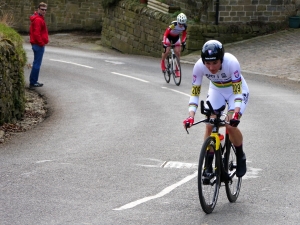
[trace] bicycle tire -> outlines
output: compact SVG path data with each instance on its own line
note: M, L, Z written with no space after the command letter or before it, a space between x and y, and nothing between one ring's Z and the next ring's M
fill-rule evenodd
M225 171L228 173L231 178L232 179L225 183L225 187L227 196L229 202L235 202L237 199L241 188L242 178L238 177L235 176L236 164L236 150L232 143L231 143L229 139L228 134L226 134L226 142L225 140L226 146L225 158L224 167Z
M221 184L220 175L220 166L221 164L220 159L219 152L215 151L215 139L212 137L208 137L203 144L201 150L199 159L198 170L198 193L201 206L203 210L206 214L210 214L214 209L216 205L218 197ZM214 150L214 155L212 165L216 165L212 168L212 172L209 177L209 184L204 184L204 179L208 180L207 179L207 175L204 169L207 167L208 153L211 146Z
M178 86L179 86L181 82L181 78L182 76L180 62L177 56L174 53L173 57L174 63L173 65L172 63L172 73L174 81L174 83ZM179 73L179 76L176 76L176 72ZM173 68L174 64L175 65L175 68Z
M167 56L166 60L167 62L167 66L165 71L163 72L164 76L166 82L169 83L170 81L171 76L170 75L170 67L171 69L170 60L170 56Z

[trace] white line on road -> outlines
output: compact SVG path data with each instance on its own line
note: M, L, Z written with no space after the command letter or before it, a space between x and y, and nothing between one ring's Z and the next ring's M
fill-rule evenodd
M176 90L175 89L171 89L166 87L162 87L163 89L167 89L177 93L183 94L184 95L190 97L190 95Z
M118 73L116 72L110 72L112 73L116 75L117 75L129 78L137 80L143 82L147 83L150 82L142 79L127 75Z
M60 62L64 63L71 64L79 66L88 68L92 69L93 67L88 66L76 63L65 61L60 60L50 59L52 61Z
M159 193L155 195L146 197L135 201L127 204L121 207L113 209L114 210L123 210L132 208L138 205L146 202L157 198L162 197L167 194L169 193L176 188L194 178L198 175L198 171L196 171L196 172L186 177L180 181L164 189Z
M122 62L113 61L105 60L105 62L106 62L119 65L121 64L125 64Z

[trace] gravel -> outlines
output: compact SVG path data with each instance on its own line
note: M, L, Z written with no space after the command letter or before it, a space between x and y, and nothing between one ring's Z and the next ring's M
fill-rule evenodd
M47 102L45 97L38 93L34 90L26 88L25 91L25 96L26 100L25 107L25 112L23 118L12 123L6 123L1 126L0 127L0 144L6 143L8 141L13 137L15 133L24 132L28 130L33 128L43 121L46 118L48 110L47 107Z

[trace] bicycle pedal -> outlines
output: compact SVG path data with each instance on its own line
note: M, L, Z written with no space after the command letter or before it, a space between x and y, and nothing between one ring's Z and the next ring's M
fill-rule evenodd
M203 176L202 181L204 185L208 185L211 184L210 180L215 176L214 173L209 173L205 172L205 174Z
M202 181L203 185L209 185L210 183L210 179L206 178L203 178Z

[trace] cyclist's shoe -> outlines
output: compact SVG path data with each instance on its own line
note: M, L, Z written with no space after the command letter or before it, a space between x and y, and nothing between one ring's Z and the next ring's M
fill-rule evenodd
M161 60L161 68L164 73L166 71L165 62L164 60Z
M213 172L213 170L212 165L210 165L204 170L203 177L203 184L206 185L210 184L210 180L212 176Z
M247 170L246 163L246 156L244 152L243 155L239 157L237 157L237 161L236 176L239 177L243 177L245 174Z
M176 71L175 73L176 77L180 77L180 71Z

